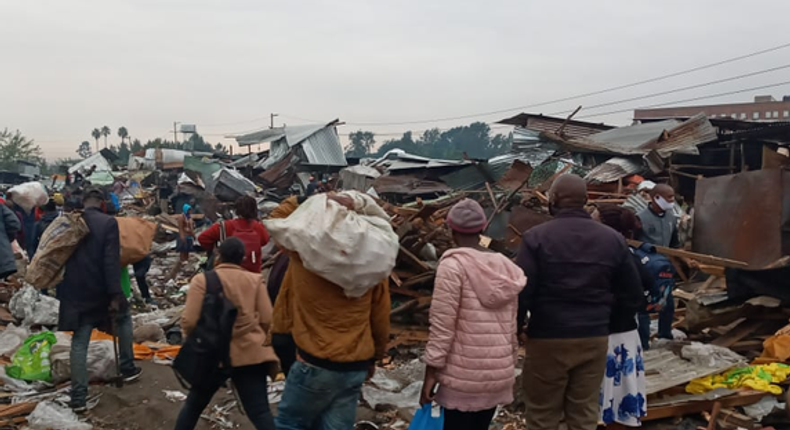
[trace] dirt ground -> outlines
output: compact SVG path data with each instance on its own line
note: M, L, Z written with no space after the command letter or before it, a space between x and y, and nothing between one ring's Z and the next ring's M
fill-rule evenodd
M149 361L136 362L144 371L141 379L120 389L112 386L91 386L91 394L102 393L98 406L85 415L98 429L129 430L172 430L183 403L180 401L172 402L166 399L163 390L179 390L185 394L188 392L182 388L176 379L170 367L153 363ZM235 428L242 430L254 430L254 426L235 408L229 413L228 418L236 424ZM223 404L234 397L226 390L220 390L215 395L210 406ZM206 420L201 418L196 430L209 430L213 426Z

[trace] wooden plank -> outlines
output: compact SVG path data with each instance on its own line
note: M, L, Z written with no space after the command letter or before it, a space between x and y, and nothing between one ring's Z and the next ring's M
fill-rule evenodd
M494 208L498 207L498 203L495 196L493 191L489 183L490 182L485 182L485 186L491 200Z
M716 430L716 422L721 411L722 406L720 401L716 401L713 406L708 425L706 430Z
M677 259L677 257L670 256L669 259L671 262L677 273L681 279L684 283L688 283L689 279L680 263Z
M755 320L747 320L729 331L725 334L716 339L711 342L712 345L728 348L751 334L767 324L767 321Z
M718 423L722 429L739 429L741 428L749 430L757 428L757 424L754 419L746 415L741 414L734 410L730 409L722 409L719 416Z
M678 249L666 248L668 247L655 246L656 251L667 256L692 259L698 262L726 267L737 268L747 268L749 267L748 263L740 261L692 252ZM642 242L629 239L627 241L631 246L638 247L642 245Z
M428 265L404 247L400 245L400 255L409 263L415 266L420 269L424 272L427 272L432 270Z
M396 287L390 287L390 294L396 294L403 295L408 297L417 298L426 296L426 294L404 288Z
M395 285L397 287L401 287L403 283L397 273L393 272L390 275L390 277L392 281Z
M731 396L715 400L690 402L682 404L674 405L661 406L653 408L648 407L647 416L642 419L644 421L650 421L672 417L679 417L687 415L696 414L706 411L711 410L716 402L720 402L721 406L725 408L729 408L754 404L767 396L771 396L771 394L758 391L743 391Z
M15 417L22 415L27 415L31 413L35 408L38 402L26 402L10 405L5 405L0 407L0 419L7 419Z

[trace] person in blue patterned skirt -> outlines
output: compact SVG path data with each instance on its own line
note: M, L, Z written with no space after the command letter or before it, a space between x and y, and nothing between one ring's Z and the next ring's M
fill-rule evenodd
M647 411L644 368L641 343L637 328L636 313L644 309L627 308L616 305L612 310L610 322L610 330L606 369L600 392L599 401L601 412L601 421L611 428L641 426L641 418L645 416ZM599 209L599 217L601 222L622 234L625 238L632 239L636 233L638 224L635 214L626 208L615 206L606 206ZM655 286L652 278L637 260L637 266L646 298L655 293ZM647 298L642 306L647 306Z

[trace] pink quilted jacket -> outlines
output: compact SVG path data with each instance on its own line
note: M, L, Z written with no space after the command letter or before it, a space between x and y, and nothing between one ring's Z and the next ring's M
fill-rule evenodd
M522 270L502 254L480 251L469 248L458 248L447 251L441 259L438 267L430 313L430 333L424 359L426 364L436 368L440 386L435 401L446 408L464 411L479 411L512 402L518 346L516 331L517 295L525 287L527 280Z

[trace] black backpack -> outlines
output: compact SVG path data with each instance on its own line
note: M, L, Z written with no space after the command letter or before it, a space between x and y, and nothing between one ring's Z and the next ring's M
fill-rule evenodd
M193 332L188 336L172 366L177 378L184 388L189 389L202 384L215 382L217 378L227 377L230 371L230 343L232 336L233 328L237 315L237 309L223 294L222 285L215 271L205 272L206 282L206 293L202 304L201 315Z

